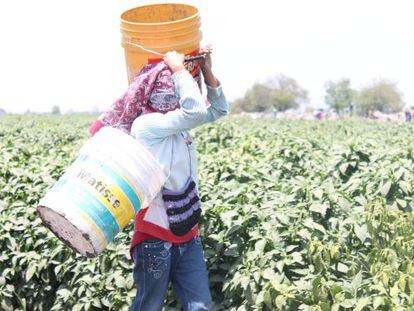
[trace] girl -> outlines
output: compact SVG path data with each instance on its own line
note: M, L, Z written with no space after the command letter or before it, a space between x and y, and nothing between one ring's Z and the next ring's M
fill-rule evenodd
M135 219L135 230L131 245L131 251L135 265L133 273L137 288L137 294L131 310L161 310L169 282L185 310L210 310L212 305L208 282L208 278L201 240L198 234L198 218L201 212L198 194L198 178L196 153L194 144L188 131L207 122L211 122L228 113L228 105L219 82L211 71L211 46L206 46L199 51L205 55L205 60L200 64L207 90L207 98L211 106L207 108L197 84L184 65L184 55L169 51L163 59L172 73L171 78L175 88L175 94L179 99L179 108L165 113L156 112L143 114L132 123L131 134L150 150L164 167L165 172L168 177L165 187L147 208L140 210Z
M135 78L123 96L119 99L89 127L89 132L93 135L103 126L114 126L133 136L146 146L163 166L167 180L162 190L150 204L137 213L134 225L134 233L130 248L130 252L135 264L133 275L137 288L136 298L130 310L135 311L161 310L169 282L185 310L210 310L212 303L208 283L208 278L202 245L198 230L198 222L201 212L201 206L198 194L198 177L196 153L194 143L188 131L207 122L211 122L228 113L228 105L219 82L212 72L211 53L211 46L207 45L198 52L206 56L201 63L184 63L184 55L174 52L167 52L162 62L146 65ZM200 66L207 89L207 108L201 93Z

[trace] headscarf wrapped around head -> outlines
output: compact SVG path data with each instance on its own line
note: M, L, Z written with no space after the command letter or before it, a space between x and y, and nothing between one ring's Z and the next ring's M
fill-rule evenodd
M113 103L110 108L100 115L97 121L92 124L89 128L89 132L93 135L103 126L110 126L118 128L129 134L134 120L141 115L154 112L165 113L179 108L179 98L176 93L171 71L164 61L145 65L135 77L122 97ZM201 92L200 69L196 62L185 63L186 68L192 75L198 84Z

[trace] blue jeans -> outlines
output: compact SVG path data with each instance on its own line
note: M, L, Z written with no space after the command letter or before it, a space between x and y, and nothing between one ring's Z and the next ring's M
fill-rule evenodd
M135 264L133 272L133 276L137 287L137 293L130 311L161 311L166 294L169 282L171 281L173 290L186 311L207 310L211 310L212 302L208 284L208 277L201 240L198 235L190 241L177 245L158 239L147 240L137 245L133 248L133 259Z

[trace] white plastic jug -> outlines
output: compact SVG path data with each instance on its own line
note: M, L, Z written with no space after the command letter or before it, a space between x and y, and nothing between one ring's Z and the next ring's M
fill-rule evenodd
M128 223L136 214L141 206L147 206L160 190L166 179L162 167L151 153L133 137L115 128L107 126L101 129L83 145L76 160L67 169L54 186L50 188L46 194L39 202L37 211L45 225L60 239L75 251L87 257L94 257L100 254L114 238Z

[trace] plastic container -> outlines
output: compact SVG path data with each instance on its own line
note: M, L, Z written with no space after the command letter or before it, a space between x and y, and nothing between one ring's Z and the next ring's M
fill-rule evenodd
M139 45L147 49L163 54L172 50L188 55L194 55L198 52L202 35L200 28L201 23L199 11L196 7L190 5L180 4L156 4L150 5L142 6L128 10L121 15L121 22L122 44L124 48L129 84L144 65L153 59L161 58L161 56L144 50L141 48L128 44L128 42Z
M154 156L133 137L117 129L110 127L104 127L86 142L79 151L79 155L72 165L68 168L55 185L49 189L45 196L39 202L37 211L45 225L60 239L75 251L87 257L94 257L100 254L114 238L128 223L136 214L141 206L147 206L161 189L166 179L163 169Z

